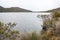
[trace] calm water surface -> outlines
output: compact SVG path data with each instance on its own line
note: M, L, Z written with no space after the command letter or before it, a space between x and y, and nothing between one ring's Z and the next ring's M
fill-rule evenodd
M17 13L0 13L0 21L5 22L3 23L13 22L17 23L16 27L14 29L24 32L36 31L40 31L42 27L41 28L42 22L42 18L37 18L37 15L41 15L41 13L23 13L17 12L19 13L15 12Z

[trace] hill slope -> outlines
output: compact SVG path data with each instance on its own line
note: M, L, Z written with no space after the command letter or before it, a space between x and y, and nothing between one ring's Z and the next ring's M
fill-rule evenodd
M46 11L47 12L60 12L60 7L58 8Z
M0 12L32 12L32 11L25 9L17 7L5 8L1 6L0 7Z

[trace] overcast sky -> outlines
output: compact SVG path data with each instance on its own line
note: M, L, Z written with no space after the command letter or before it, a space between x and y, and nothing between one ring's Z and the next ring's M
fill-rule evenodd
M19 7L30 10L35 11L39 11L52 9L60 7L60 0L0 0L0 6L7 7Z

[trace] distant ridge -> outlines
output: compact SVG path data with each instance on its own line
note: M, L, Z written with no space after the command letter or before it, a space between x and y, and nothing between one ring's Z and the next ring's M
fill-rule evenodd
M47 12L60 12L60 7L58 8L46 11Z
M25 9L17 7L5 8L1 6L0 7L0 12L32 12L32 11Z
M46 11L39 11L43 13L52 12L60 12L60 7L58 8Z

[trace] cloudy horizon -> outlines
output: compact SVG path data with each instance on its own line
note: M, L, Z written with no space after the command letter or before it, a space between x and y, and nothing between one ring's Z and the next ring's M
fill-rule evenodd
M10 1L6 0L0 0L0 6L2 6L6 8L13 7L18 7L30 10L35 11L44 11L56 8L60 7L60 0L8 0Z

